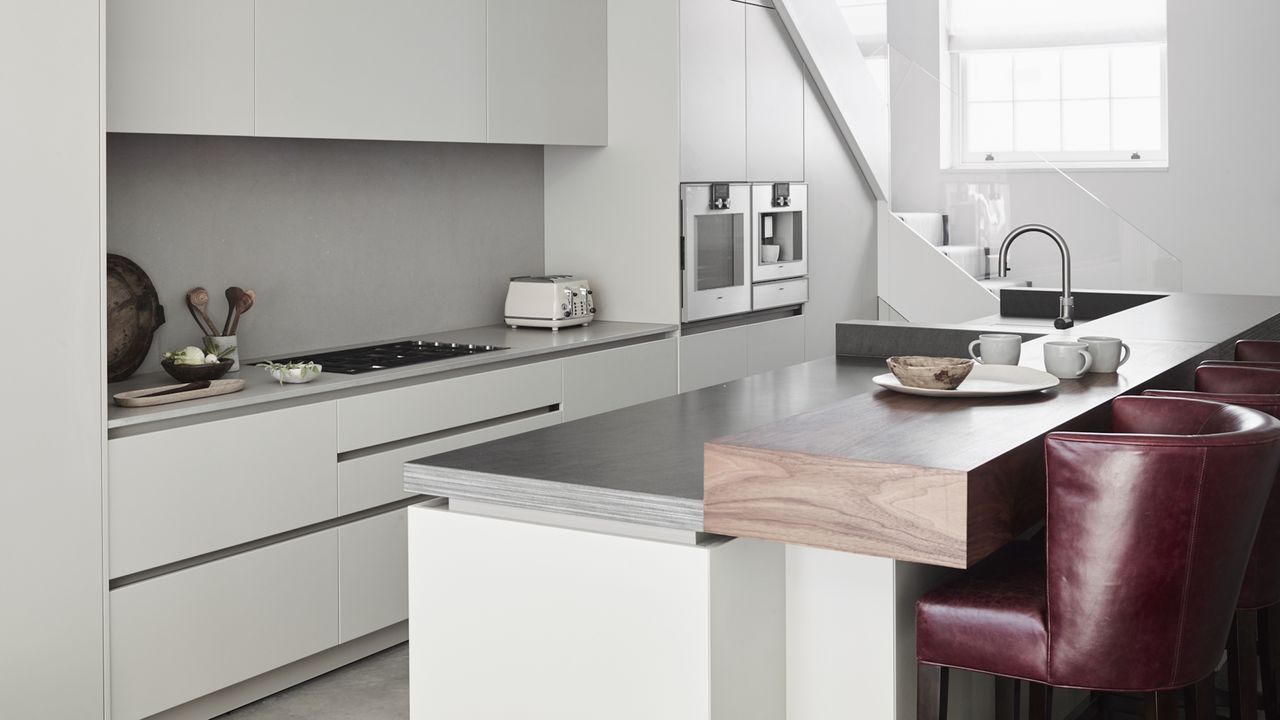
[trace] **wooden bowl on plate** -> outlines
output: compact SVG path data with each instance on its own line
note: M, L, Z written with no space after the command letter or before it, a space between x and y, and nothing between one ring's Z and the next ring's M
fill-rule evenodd
M224 358L215 363L196 365L176 364L169 360L162 360L161 364L163 369L171 376L181 382L194 382L206 380L215 380L220 378L228 372L234 364L234 359Z
M914 356L895 356L887 359L886 363L893 374L904 386L921 388L951 390L956 389L972 371L974 361L967 358Z

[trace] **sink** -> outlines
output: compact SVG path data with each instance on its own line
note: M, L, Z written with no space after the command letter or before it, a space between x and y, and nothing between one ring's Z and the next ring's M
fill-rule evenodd
M1000 290L1000 315L987 318L989 322L1001 324L1031 324L1043 319L1049 319L1048 327L1052 327L1052 320L1058 316L1060 290L1051 288L1012 287ZM1081 321L1097 319L1166 297L1166 294L1129 291L1082 290L1073 292L1076 326L1082 325Z

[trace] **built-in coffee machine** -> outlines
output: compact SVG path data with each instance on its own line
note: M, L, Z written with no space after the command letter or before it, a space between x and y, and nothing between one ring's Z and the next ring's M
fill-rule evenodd
M807 183L715 183L681 185L681 266L683 278L682 321L688 322L807 302Z

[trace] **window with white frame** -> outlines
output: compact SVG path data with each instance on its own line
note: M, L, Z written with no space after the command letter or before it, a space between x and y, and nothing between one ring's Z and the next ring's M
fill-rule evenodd
M1162 165L1168 161L1167 82L1163 0L1128 0L1118 3L1095 0L952 0L950 24L953 80L952 138L953 162L962 167L989 165L1043 165L1044 161L1073 165Z

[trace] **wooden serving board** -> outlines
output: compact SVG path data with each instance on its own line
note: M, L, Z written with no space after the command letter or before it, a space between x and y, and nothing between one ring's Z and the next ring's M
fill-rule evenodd
M246 381L242 379L221 379L211 381L209 387L190 391L147 397L164 391L184 386L187 383L178 383L118 393L113 396L114 403L122 407L148 407L238 392L245 387Z

